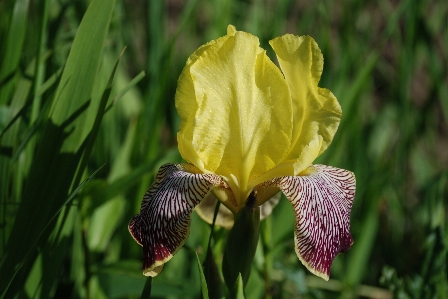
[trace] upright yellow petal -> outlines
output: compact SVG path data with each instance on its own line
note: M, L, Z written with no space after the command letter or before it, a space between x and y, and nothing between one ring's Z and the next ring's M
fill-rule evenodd
M329 90L317 87L323 68L323 57L316 42L310 36L296 36L288 34L269 41L276 54L280 65L289 87L293 101L294 124L291 149L283 164L292 164L295 176L311 164L330 144L339 124L342 112L339 103L333 94Z
M196 101L192 77L190 73L190 68L203 53L205 51L212 45L215 44L220 47L227 37L225 36L209 42L200 47L189 57L183 70L179 78L176 93L176 107L181 120L179 131L177 135L179 151L184 159L193 164L203 171L207 172L202 162L196 152L192 144L193 137L192 135L194 131L192 127L195 126L195 122L194 117L197 110L201 103ZM182 99L179 102L178 99Z
M242 206L250 191L249 183L283 161L289 151L292 131L292 102L286 81L280 71L259 46L258 38L245 32L235 31L234 26L229 26L227 35L209 43L197 50L190 58L180 77L176 97L176 106L182 121L178 135L179 149L183 158L194 164L205 173L210 172L223 176L231 187L240 206Z

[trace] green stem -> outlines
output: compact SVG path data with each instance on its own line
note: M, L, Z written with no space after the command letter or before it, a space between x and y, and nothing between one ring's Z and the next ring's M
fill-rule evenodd
M256 204L256 193L252 192L246 201L246 205L236 214L234 225L227 237L227 242L225 246L222 266L222 270L225 282L229 290L230 297L235 298L238 290L235 285L240 274L242 278L243 286L246 286L248 281L253 259L255 255L259 237L260 215L260 208Z
M220 206L220 202L218 201L215 208L213 219L211 226L211 230L208 243L207 252L211 249L211 243L213 235L214 228L216 220L219 210Z
M211 228L210 235L208 243L206 255L205 259L203 263L203 272L204 278L206 282L207 288L207 298L222 298L222 283L217 265L214 259L213 254L211 243L214 236L214 228L220 205L220 202L218 201L215 208L214 215L212 223L210 227ZM203 292L206 290L202 290Z
M270 274L272 270L273 266L272 247L271 248L272 240L272 222L271 217L267 217L261 224L262 225L261 236L264 258L264 266L263 273L265 289L265 298L268 299L272 298L271 285L271 279Z

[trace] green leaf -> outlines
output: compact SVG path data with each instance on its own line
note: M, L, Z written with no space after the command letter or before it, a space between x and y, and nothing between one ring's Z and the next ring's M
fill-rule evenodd
M82 173L86 166L87 166L88 160L93 149L94 144L99 131L100 125L106 110L106 106L111 93L112 88L112 84L120 59L124 52L124 49L120 56L115 65L111 74L107 85L102 95L96 115L91 129L87 137L84 151L82 158L80 161L78 171L73 184L77 185L82 175Z
M84 186L87 182L93 178L104 165L98 169L90 176L79 185L70 195L66 200L48 221L39 234L34 242L31 246L26 248L27 251L22 260L15 270L13 274L12 279L16 276L18 272L30 254L35 250L37 245L41 238L47 231L47 229L60 213L64 207L68 205ZM56 245L48 246L49 244L44 245L49 248L47 249L53 250ZM59 255L64 250L59 250L59 254L58 256L62 259L63 255ZM11 282L10 280L9 283L4 292L6 292ZM64 246L64 244L57 244L57 246ZM4 261L2 257L2 265ZM67 244L65 240L65 246ZM66 212L70 212L69 210ZM53 258L55 254L54 252ZM17 288L18 290L21 288Z
M151 292L152 281L152 277L147 277L146 280L141 296L142 299L145 298L150 298Z
M241 276L245 287L249 277L253 259L255 255L259 237L260 215L260 207L252 207L252 203L256 202L255 194L252 192L248 199L246 204L235 217L234 225L228 235L227 242L225 246L222 266L222 270L225 282L231 295L236 294L235 283L239 276Z
M9 100L10 92L12 91L13 83L12 77L19 64L26 33L26 26L28 19L29 0L15 0L7 35L3 43L1 57L2 65L0 69L0 82L5 82L4 86L0 86L0 105L6 104Z
M115 2L114 0L93 0L86 12L81 23L72 46L58 89L52 109L51 117L47 123L37 145L37 151L32 162L30 172L25 183L21 205L17 212L0 266L0 290L6 290L19 267L23 264L25 269L31 266L36 255L29 255L30 259L24 260L30 247L40 238L43 243L48 239L50 233L44 230L47 223L63 203L73 185L73 178L84 153L82 146L90 133L98 113L99 99L94 103L90 96L100 60L102 47L108 28ZM24 275L16 275L19 280L25 279ZM17 292L18 288L10 291ZM90 134L91 139L96 137ZM13 297L12 292L8 297Z
M202 266L198 255L197 252L195 252L197 260L197 263L200 274L201 287L202 297L204 299L209 299L208 293L208 289L207 284Z
M349 257L350 261L347 269L347 273L345 277L345 283L348 285L353 287L361 283L361 279L367 269L368 257L369 257L374 245L376 233L377 233L379 225L378 214L378 210L373 201L369 210L363 223L363 226L361 230L363 233L356 241L357 246L353 248L350 256Z
M236 290L235 295L233 298L238 299L245 299L244 290L243 281L241 273L240 272L235 283L234 289Z
M209 291L208 296L213 299L218 299L223 297L222 283L218 267L214 258L213 253L211 248L208 248L205 259L203 265L204 274L206 282L209 287Z
M210 286L208 296L213 299L218 299L223 297L222 283L218 267L215 260L213 254L212 245L212 240L214 237L214 228L219 209L221 203L218 201L215 208L213 220L210 226L210 234L207 249L206 257L203 264L204 274L207 285Z
M62 148L62 152L76 152L80 147L89 134L95 120L95 116L99 103L98 99L91 99L91 95L95 81L101 58L102 48L114 7L115 0L101 1L96 0L92 1L83 18L72 46L51 111L51 119L55 125L60 126L66 124L65 132L70 132L70 134L63 143ZM77 113L80 115L72 122L67 124L67 120ZM89 109L82 108L87 105Z

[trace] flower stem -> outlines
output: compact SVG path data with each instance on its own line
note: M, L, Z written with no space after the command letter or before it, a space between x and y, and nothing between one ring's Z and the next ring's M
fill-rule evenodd
M259 238L260 214L260 208L256 204L256 195L253 191L248 198L244 207L236 214L234 226L229 233L227 238L227 242L225 246L223 259L222 270L225 282L229 290L230 297L234 298L236 295L235 283L240 273L245 287L246 287Z
M214 214L213 221L210 227L211 228L210 235L207 248L206 257L203 264L203 271L207 287L208 285L208 298L222 298L222 282L220 277L218 268L214 259L211 245L212 239L214 236L214 227L215 223L218 213L220 205L220 202L218 201L215 208Z
M268 299L272 298L271 279L270 274L272 270L273 266L272 248L271 243L272 245L272 222L271 217L267 217L262 223L261 235L261 239L263 248L264 260L264 266L263 273L265 289L265 294L264 299Z
M210 237L209 238L207 250L208 252L211 248L211 243L213 236L214 228L216 220L220 206L220 202L218 200L215 209L212 223L210 227L211 227Z

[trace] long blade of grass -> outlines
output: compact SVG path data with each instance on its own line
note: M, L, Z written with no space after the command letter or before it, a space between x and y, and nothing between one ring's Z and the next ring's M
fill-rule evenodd
M121 54L114 67L105 90L104 91L100 101L97 114L94 120L94 123L90 132L88 136L83 156L79 164L77 173L73 182L73 185L77 185L87 164L95 142L100 126L102 120L106 110L106 106L112 90L112 83L119 63L121 58L124 53L125 49L124 48Z
M145 283L141 296L142 299L147 298L149 299L151 296L152 278L153 277L147 277Z
M74 41L63 73L51 112L51 119L55 125L59 126L65 124L68 119L85 105L89 105L91 109L86 110L86 113L80 113L79 117L72 123L68 125L67 130L73 130L63 143L62 148L63 152L77 152L92 129L100 100L92 101L91 94L94 84L96 75L99 67L103 43L105 38L115 2L115 0L109 0L107 1L92 1L81 23Z
M5 290L23 261L28 249L35 242L53 213L58 209L68 193L76 170L83 153L82 146L92 127L95 120L99 103L93 103L90 97L101 56L101 51L108 29L115 1L93 0L86 12L81 23L72 46L53 105L51 116L45 127L44 132L37 147L37 152L31 166L30 172L25 185L22 201L9 237L4 258L0 267L0 289ZM44 240L49 237L47 231L40 239Z
M220 204L220 202L218 201L215 208L212 224L210 226L210 234L207 247L206 255L205 259L203 263L203 269L206 286L208 286L209 293L206 295L212 298L223 298L222 283L217 264L213 255L212 240L214 236L214 230L216 219L218 215Z
M0 69L0 82L7 78L12 78L13 73L15 72L19 64L26 32L26 27L28 16L29 0L16 0L14 4L13 10L7 35L4 41L2 55L0 58L2 62L2 66ZM12 93L13 80L7 80L2 87L1 85L0 94L0 106L8 102L11 91Z
M207 282L204 274L204 270L203 269L198 255L197 252L195 252L197 260L197 263L200 274L201 290L203 299L209 299L208 292Z
M245 299L244 289L242 275L241 277L241 273L240 273L237 278L236 282L235 283L235 294L232 294L234 295L230 297L232 298L239 299Z
M8 288L17 273L20 269L30 253L35 249L41 237L50 225L56 218L65 206L67 206L85 185L105 166L103 165L94 172L86 179L78 185L75 189L68 197L65 201L47 222L35 240L33 244L29 247L27 252L18 266L13 274L13 275L2 295L2 298L8 290ZM5 257L2 257L0 264L3 264Z

